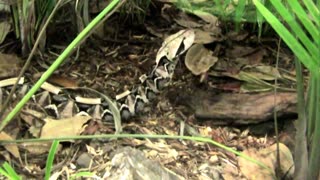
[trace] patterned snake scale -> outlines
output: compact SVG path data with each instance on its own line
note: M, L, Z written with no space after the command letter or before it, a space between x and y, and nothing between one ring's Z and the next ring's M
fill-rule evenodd
M116 96L116 98L111 102L115 102L115 109L120 113L121 119L128 119L134 116L143 110L144 106L154 99L159 92L169 84L174 73L174 70L180 55L187 51L194 42L195 35L193 30L182 30L166 38L157 54L155 65L151 73L147 75L145 74L140 77L141 83L135 88L130 91L128 90ZM69 94L70 90L63 90L48 83L44 83L47 85L42 87L42 92L39 93L33 96L34 102L44 109L45 113L57 119L68 118L67 116L70 116L70 110L75 114L80 112L89 114L93 118L102 120L102 122L109 122L114 120L114 111L110 107L110 101L101 100L101 98L95 98L75 97ZM3 83L0 87L0 98L3 100L12 86L10 83ZM29 88L27 83L23 83L23 79L21 82L20 90L17 95L24 95ZM85 91L85 88L79 88Z

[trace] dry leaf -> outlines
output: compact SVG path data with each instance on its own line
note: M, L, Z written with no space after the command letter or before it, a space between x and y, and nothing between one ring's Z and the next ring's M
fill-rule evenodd
M178 55L180 55L177 53L182 53L187 49L193 44L195 35L193 30L189 29L191 30L182 30L166 38L162 45L157 54L156 61L157 64L161 61L159 60L165 56L168 60L172 60ZM178 51L182 44L184 45L184 48L182 52L178 52Z
M174 19L177 24L179 24L181 26L188 28L195 28L200 27L203 25L199 23L197 19L193 18L192 18L184 12L180 12L182 13L179 13L177 17Z
M10 32L11 28L11 23L7 21L3 21L3 19L1 23L0 21L0 33L1 31L0 36L0 44L2 44L6 37L9 32Z
M71 79L70 78L60 75L52 75L48 80L48 82L56 84L62 87L69 88L75 88L79 87L76 81L77 80Z
M204 20L206 22L210 24L218 24L218 18L212 14L210 13L205 12L203 11L196 10L192 11L192 13Z
M208 44L216 41L220 41L222 38L219 36L220 35L213 32L209 32L197 29L195 31L195 38L194 43L203 44Z
M15 158L20 159L20 155L19 150L16 144L6 144L8 145L3 145L7 151L11 153ZM11 136L4 132L0 132L0 141L3 140L14 140Z
M226 49L226 56L232 58L237 58L246 56L251 54L255 52L256 50L257 49L252 47L246 46L242 46L236 45L229 49Z
M264 80L271 81L276 79L274 78L278 78L278 79L282 78L282 77L279 71L275 68L271 66L262 65L260 66L248 66L244 67L241 71L244 71L252 76L262 80ZM241 80L243 80L242 78Z
M37 142L33 143L27 143L21 144L21 146L19 147L21 147L29 152L30 154L35 155L39 155L49 152L50 148L52 143L48 142Z
M4 87L14 85L18 79L19 78L8 78L10 79L5 79L0 81L0 87ZM19 85L20 83L20 85L24 83L24 77L21 77L18 83ZM1 69L1 64L0 67Z
M272 173L266 169L263 168L251 162L240 157L239 158L239 164L241 171L249 180L254 179L264 179L264 180L268 179L272 180L275 176L276 166L276 144L261 150L251 149L245 150L243 153L263 163L267 166L272 170ZM284 144L281 143L279 144L280 160L281 165L280 170L283 176L285 173L288 177L292 177L292 176L294 172L294 164L292 155L290 151Z
M21 68L19 64L20 60L17 56L9 54L4 54L0 53L0 79L1 79L13 76L17 76Z
M207 49L201 44L194 44L189 50L186 55L185 64L188 69L195 75L199 75L208 71L210 68L212 66L217 62L218 58L214 56L212 56L212 52Z
M74 116L74 117L57 120L51 119L52 118L47 118L45 119L46 123L42 128L42 132L40 138L56 138L60 137L73 136L80 135L80 134L84 129L83 125L89 120L92 118L89 116Z

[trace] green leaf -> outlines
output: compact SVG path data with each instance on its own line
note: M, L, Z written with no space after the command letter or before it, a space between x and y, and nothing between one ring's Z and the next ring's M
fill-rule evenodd
M289 47L298 58L308 69L311 72L318 75L320 74L319 64L319 60L317 60L318 62L311 56L310 55L300 43L289 31L274 15L257 0L253 0L253 1L257 8L267 21L279 35Z
M55 140L54 140L51 146L48 157L46 163L45 174L45 178L43 179L48 180L49 180L51 173L51 171L55 154L57 150L59 145L59 141Z
M235 15L235 19L237 30L238 32L240 25L241 19L243 18L244 12L246 5L246 0L239 0L237 5L236 8Z
M319 5L320 1L319 0L317 1L318 3L318 8L317 5L310 0L303 0L304 3L306 7L310 13L311 16L315 22L318 27L320 26L320 20Z
M297 0L289 0L288 3L293 11L299 19L301 23L302 23L309 33L313 38L314 42L315 41L319 38L319 31L315 25L312 22L308 16L306 12L302 7Z
M6 162L1 166L3 166L3 170L1 167L0 169L0 173L9 178L10 179L16 180L20 180L21 178L15 171L8 162Z
M309 97L315 101L310 101L311 104L308 104L309 112L308 116L309 115L308 123L313 123L313 126L309 129L308 129L310 135L312 136L308 139L311 144L310 150L311 150L309 159L308 174L308 178L306 179L315 179L319 178L320 160L320 148L319 144L320 140L320 113L319 109L320 105L320 76L315 76L311 73L310 88L314 90L313 91L311 95Z
M93 178L95 177L93 176L97 176L93 173L89 172L78 172L78 173L71 175L70 179L72 180L75 179L79 179L80 177Z
M282 17L288 24L290 27L292 32L294 32L294 35L298 37L302 43L306 48L310 54L310 56L313 58L309 60L317 61L315 56L318 52L319 50L316 46L308 37L302 28L298 23L297 21L284 5L278 0L270 0L270 1L274 7Z

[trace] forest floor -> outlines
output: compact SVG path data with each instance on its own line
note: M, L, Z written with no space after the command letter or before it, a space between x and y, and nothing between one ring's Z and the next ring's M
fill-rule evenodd
M114 100L116 96L139 85L141 75L151 73L156 62L156 57L164 38L184 29L195 29L197 42L210 52L210 58L215 57L215 62L200 76L195 76L185 64L186 54L181 54L169 86L165 88L135 116L122 121L123 133L130 134L184 135L208 137L217 142L232 148L266 164L279 176L286 178L292 176L292 154L294 147L294 127L296 98L293 56L285 47L278 48L278 40L274 32L260 38L257 37L257 32L252 30L255 24L247 23L241 26L241 30L235 32L235 26L227 22L221 22L213 16L206 18L185 13L168 5L162 12L157 11L151 16L147 16L143 24L135 25L131 22L122 23L117 14L108 19L104 26L90 38L70 57L58 69L47 81L59 87L76 89L80 87L89 87L102 93ZM78 140L61 143L54 160L53 175L60 179L66 179L79 172L93 172L97 178L117 179L117 173L124 173L124 168L117 163L131 167L132 178L162 177L167 173L169 179L265 179L272 178L270 172L223 149L210 144L193 141L170 139L121 138L116 140L104 139ZM63 124L51 125L47 117L34 115L42 109L37 107L38 100L31 100L23 109L19 116L5 128L5 132L14 139L40 138L45 133L59 137L65 135L84 135L111 134L115 133L114 123L110 122L98 122L104 120L85 120L77 123L78 118L73 115ZM17 146L19 153L7 146L1 147L1 161L10 161L16 171L27 179L43 177L48 152L51 143L22 143ZM37 56L25 74L25 82L34 83L55 59L60 52L72 39L72 33L61 34L58 27L56 32L48 35L48 48L42 56ZM21 59L11 55L0 54L0 65L8 64L8 58L15 69L9 68L1 70L1 81L9 77L16 77L22 66ZM274 131L274 109L277 111L281 155L287 156L282 160L281 170L276 169L275 147L276 139ZM73 134L67 133L63 127L82 129ZM75 110L69 107L65 109L60 108L58 113ZM3 99L10 88L3 87ZM196 58L194 65L198 63L198 52L190 58ZM276 94L274 90L276 81L278 85ZM10 106L12 107L17 102L17 98ZM278 59L280 67L275 67Z

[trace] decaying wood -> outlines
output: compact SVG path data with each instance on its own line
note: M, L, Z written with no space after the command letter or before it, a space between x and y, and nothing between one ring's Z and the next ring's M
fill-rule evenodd
M276 100L273 92L250 94L224 93L214 95L204 91L200 92L198 89L196 93L192 93L193 95L187 98L185 97L180 99L183 99L179 104L187 105L193 109L196 119L201 120L207 120L214 121L216 125L239 124L254 124L265 121L273 119L274 113L275 108L277 108L277 116L282 117L296 114L296 106L297 100L296 93L282 92L277 93ZM198 94L195 97L194 94Z

